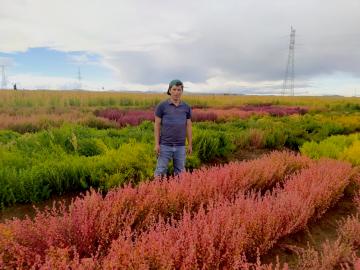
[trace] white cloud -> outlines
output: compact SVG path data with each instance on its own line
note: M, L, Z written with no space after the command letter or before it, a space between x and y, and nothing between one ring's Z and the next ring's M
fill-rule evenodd
M48 76L32 74L16 74L18 75L8 76L8 83L7 87L12 88L13 84L16 83L18 89L32 90L37 89L65 90L81 89L86 90L112 90L135 91L161 91L166 88L165 84L152 85L150 86L139 84L130 84L115 82L110 82L102 83L97 81L87 80L82 80L80 86L80 82L76 79L58 76Z
M91 59L88 54L84 53L77 55L69 55L68 57L69 61L76 65L97 65L100 64L96 61L91 60Z
M18 89L32 90L37 89L66 90L80 89L87 90L95 90L100 91L104 90L117 91L141 91L166 92L168 85L167 83L151 84L152 85L136 83L123 83L115 81L107 82L102 82L90 80L81 80L81 87L78 79L56 76L58 77L32 74L18 74L14 76L9 76L7 88L12 88L13 84L16 83ZM279 95L281 92L282 81L275 82L271 81L255 82L251 83L244 81L232 81L220 76L210 78L202 83L195 83L188 81L184 81L185 92L192 93L225 93L262 94L272 94ZM297 94L306 94L308 93L300 90L305 86L299 85Z
M64 90L69 90L78 89L103 91L101 90L114 91L141 91L166 92L168 85L167 83L151 84L131 83L117 82L119 81L102 82L90 80L82 80L79 88L79 81L72 78L63 77L43 76L32 74L18 74L15 76L9 76L7 88L11 88L15 82L18 89L41 89ZM281 95L282 81L263 81L253 82L234 80L230 80L227 78L219 75L209 78L205 82L195 83L188 81L184 81L185 92L192 93L230 93L253 94L262 94ZM324 95L322 94L333 95L338 94L346 96L353 96L355 92L360 96L360 80L353 77L349 77L344 74L337 74L342 78L343 82L324 76L317 78L316 82L300 81L296 82L297 85L295 95Z
M53 89L58 90L62 89L66 90L78 88L79 84L77 80L64 77L58 77L44 76L29 74L16 74L18 75L9 76L8 82L8 87L12 87L13 84L16 83L18 89L25 89L29 90L36 89Z
M3 65L8 67L10 66L14 66L15 64L14 60L12 58L8 57L0 57L0 63L1 67Z
M360 46L360 1L356 0L301 1L291 0L268 1L264 0L240 1L233 0L219 1L191 0L175 1L106 0L78 1L62 0L3 0L0 12L0 30L1 36L0 51L5 52L24 51L31 47L49 47L64 51L83 51L101 56L100 64L111 70L119 84L128 87L150 88L154 85L160 85L176 77L189 81L203 91L228 90L242 87L247 89L261 87L265 81L267 86L278 87L283 77L288 48L290 24L297 29L295 60L296 78L302 84L325 75L330 78L341 72L359 77ZM85 54L70 59L76 63L96 64Z

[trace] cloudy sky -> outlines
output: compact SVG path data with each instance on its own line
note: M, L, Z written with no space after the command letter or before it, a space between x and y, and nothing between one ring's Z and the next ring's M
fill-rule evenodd
M295 42L295 95L360 95L360 0L225 0L221 1L187 0L178 1L98 0L1 0L0 17L0 65L5 65L7 87L11 87L15 82L20 89L73 89L79 87L78 72L80 68L82 89L164 91L169 80L179 78L185 82L186 91L193 92L259 94L281 94L288 54L290 30L292 25L296 31Z

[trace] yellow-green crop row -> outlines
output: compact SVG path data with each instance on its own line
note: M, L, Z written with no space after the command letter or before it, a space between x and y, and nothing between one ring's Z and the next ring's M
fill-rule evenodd
M0 92L0 112L4 112L8 110L16 110L22 108L35 109L44 108L48 109L71 108L116 107L152 107L168 97L165 93L118 92L75 91L49 91L44 90L30 91L31 90L15 91L4 90ZM324 110L360 110L360 98L352 97L321 97L299 96L295 97L287 96L253 96L209 94L205 95L185 93L183 98L193 106L215 107L220 106L237 106L247 104L266 104L296 106L306 106L313 109Z
M355 165L360 165L360 133L352 134L347 136L343 135L338 135L332 136L318 143L313 141L304 143L300 150L304 154L312 158L317 159L321 157L326 157L348 161Z

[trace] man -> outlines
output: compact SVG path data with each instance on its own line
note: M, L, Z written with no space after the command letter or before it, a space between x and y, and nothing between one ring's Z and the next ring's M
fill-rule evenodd
M174 173L176 176L185 170L185 163L186 153L185 142L187 137L188 145L188 153L192 154L192 133L191 108L184 102L180 100L183 93L183 83L179 80L173 80L169 83L169 87L167 93L170 97L169 99L162 102L158 105L155 111L155 124L154 128L155 144L155 151L158 157L157 164L155 172L155 176L162 176L166 175L169 161L173 159Z

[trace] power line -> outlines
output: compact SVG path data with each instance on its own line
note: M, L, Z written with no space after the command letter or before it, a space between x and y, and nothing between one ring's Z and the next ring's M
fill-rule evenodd
M290 39L289 50L286 68L284 81L283 84L283 88L282 95L288 94L292 96L294 96L294 88L295 68L295 30L291 25Z

